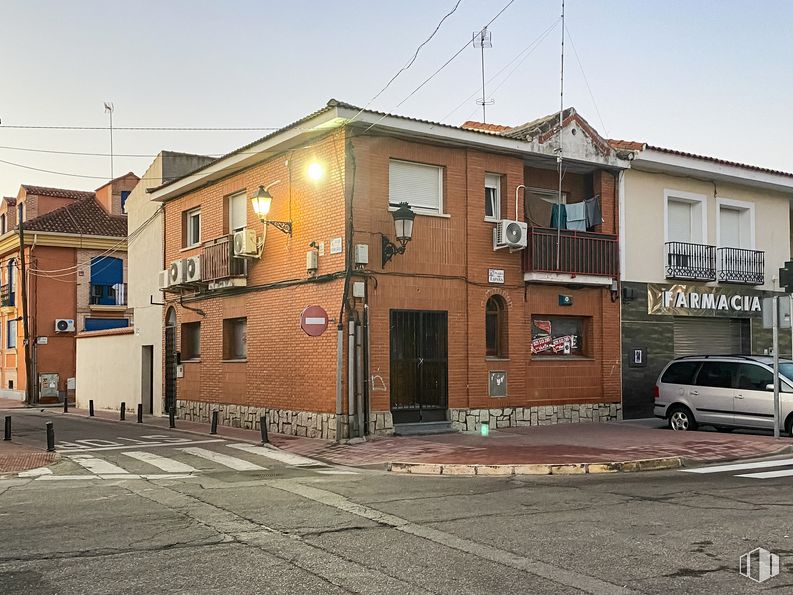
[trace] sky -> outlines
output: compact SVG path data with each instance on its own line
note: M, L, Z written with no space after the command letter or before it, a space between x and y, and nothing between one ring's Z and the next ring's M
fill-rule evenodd
M331 97L360 106L367 105L428 37L458 0L370 0L214 1L2 0L0 7L0 196L16 196L21 183L91 190L104 184L111 176L109 131L101 130L18 129L10 126L107 127L106 100L114 104L114 127L190 127L235 128L280 127L322 107ZM785 109L793 96L793 66L790 43L793 2L782 0L745 1L729 0L566 0L565 99L605 137L626 139L793 172L793 119ZM560 109L560 0L515 0L490 26L493 47L485 51L487 110L487 121L515 126ZM481 52L471 45L472 36L505 6L509 0L462 0L414 62L370 105L372 109L457 125L468 119L481 120ZM164 149L205 154L223 154L265 135L268 131L114 131L114 175L132 171L141 176L157 152ZM409 99L408 95L463 47L462 52ZM43 151L85 152L103 155L68 155Z

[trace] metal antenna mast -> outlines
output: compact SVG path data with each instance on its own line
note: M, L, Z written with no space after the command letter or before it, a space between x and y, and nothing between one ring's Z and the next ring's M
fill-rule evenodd
M565 7L564 0L561 0L561 58L560 81L560 99L559 122L559 144L557 161L558 165L558 182L557 213L558 213L557 224L556 261L556 269L560 269L561 220L562 199L563 163L563 123L564 101L564 50L565 28Z
M492 36L490 30L489 32L486 26L482 30L473 33L473 47L481 49L481 62L482 84L482 98L477 100L477 104L482 105L483 115L483 123L486 122L486 106L494 104L494 100L487 100L485 90L485 63L484 52L485 48L492 48Z
M109 114L110 145L110 155L111 175L110 180L114 179L113 149L113 114L114 106L112 102L104 102L105 113Z

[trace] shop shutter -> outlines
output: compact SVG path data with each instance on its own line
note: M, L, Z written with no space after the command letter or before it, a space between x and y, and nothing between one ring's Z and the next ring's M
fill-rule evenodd
M740 354L743 352L743 335L749 333L745 320L735 319L709 318L711 319L677 317L674 321L674 348L675 356L696 355L710 354L715 355Z

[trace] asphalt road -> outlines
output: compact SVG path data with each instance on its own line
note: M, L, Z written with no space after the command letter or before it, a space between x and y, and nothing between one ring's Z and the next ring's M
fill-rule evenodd
M0 593L70 594L75 593L456 593L738 593L793 590L792 504L793 476L771 478L739 477L741 469L705 474L678 471L618 475L540 476L507 478L402 476L377 471L340 469L297 460L280 461L258 451L241 450L230 441L204 442L196 435L58 416L56 424L64 460L52 467L48 476L0 479ZM739 557L759 546L780 556L780 574L760 585L738 574ZM47 413L14 412L15 425L22 440L39 440ZM176 477L147 479L151 475L169 475L152 464L182 466ZM260 467L248 470L229 469L232 459ZM119 479L113 469L100 472L106 463L130 475Z

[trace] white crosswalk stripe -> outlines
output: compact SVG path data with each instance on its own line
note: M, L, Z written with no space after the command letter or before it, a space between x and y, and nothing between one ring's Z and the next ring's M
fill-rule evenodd
M267 470L265 468L245 460L205 449L196 447L180 448L181 451L210 461L238 471L244 471Z
M686 469L682 472L700 474L733 473L737 477L753 479L768 479L793 476L793 468L783 469L775 469L780 467L793 467L793 458L786 458L784 459L777 459L740 463L717 465L692 469ZM754 471L749 473L735 473L741 471ZM773 469L769 471L758 471L764 469Z
M171 473L191 473L199 471L196 468L176 460L158 455L150 452L138 451L131 451L120 453L153 466L163 471Z
M312 467L327 467L327 465L319 461L270 447L260 446L244 443L237 444L227 444L228 447L271 459L289 465L299 467L311 466Z
M736 477L752 478L757 479L766 479L782 477L793 476L793 469L786 469L782 470L763 472L748 474L740 474Z
M90 472L97 475L107 475L109 476L130 474L127 470L102 459L96 458L91 455L80 454L82 455L73 455L68 458Z

